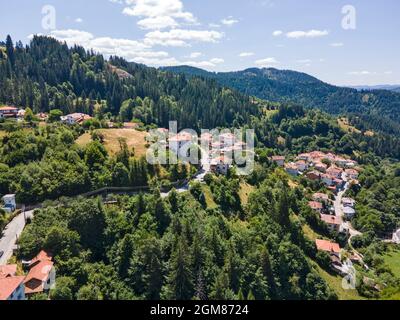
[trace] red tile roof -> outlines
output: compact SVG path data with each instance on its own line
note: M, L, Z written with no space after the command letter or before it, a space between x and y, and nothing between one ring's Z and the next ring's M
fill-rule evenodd
M32 267L29 272L24 281L25 285L25 293L30 294L44 291L43 290L43 284L49 277L51 271L54 265L52 261L47 261L45 260Z
M2 106L4 107L0 107L0 111L17 111L18 109L14 107L8 106Z
M310 201L309 204L310 207L315 210L321 210L323 207L324 206L320 203L315 201Z
M17 265L13 264L15 265L6 265L0 266L0 279L12 276L15 276L17 271Z
M10 296L23 282L25 277L23 276L19 276L17 277L11 277L0 279L0 300L7 300Z
M31 266L38 262L43 261L52 261L52 256L47 252L43 250L39 252L39 254L30 261L30 266Z
M324 240L318 240L317 238L316 243L317 248L319 251L323 251L335 253L339 254L341 250L339 244Z
M337 216L321 214L321 220L328 224L341 225L342 221L341 218L337 217Z

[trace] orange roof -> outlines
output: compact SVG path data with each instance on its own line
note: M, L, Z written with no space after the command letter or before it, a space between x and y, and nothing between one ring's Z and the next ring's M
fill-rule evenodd
M50 261L52 260L52 256L47 252L43 250L39 252L39 254L30 261L30 266L31 266L36 263L42 261Z
M8 106L2 106L4 107L0 107L0 111L17 111L18 109L14 107Z
M329 200L329 196L327 194L321 193L316 193L313 195L313 199L318 199Z
M13 264L15 265L8 265L0 266L0 279L12 276L15 276L17 271L17 265Z
M280 161L285 160L285 156L273 156L272 159L274 161Z
M174 136L169 139L171 141L179 142L180 141L191 141L193 139L192 135L186 132L182 132Z
M310 207L315 210L319 210L323 208L323 205L321 203L314 201L310 201L309 204Z
M17 277L11 277L0 279L0 300L7 300L14 291L22 284L24 280L24 276L19 276Z
M339 244L324 240L318 240L317 238L316 243L316 245L318 250L323 251L335 253L340 253L341 250Z
M24 284L25 282L25 293L28 294L40 292L44 291L43 290L43 282L45 282L49 277L49 275L53 267L53 262L51 261L41 261L40 263L32 267L29 272L25 279Z
M342 222L340 218L336 216L330 215L321 214L321 220L328 224L341 225Z

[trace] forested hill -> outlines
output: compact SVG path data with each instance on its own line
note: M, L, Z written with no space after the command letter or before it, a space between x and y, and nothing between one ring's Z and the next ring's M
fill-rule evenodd
M70 48L52 38L35 36L29 45L25 47L19 41L15 46L9 36L6 43L0 46L0 103L33 108L34 113L59 108L65 113L84 112L92 115L98 112L103 115L109 112L111 116L119 115L124 101L129 101L128 112L134 109L133 114L128 115L130 119L136 118L145 123L166 127L169 120L177 120L182 128L214 128L220 126L238 126L248 122L251 116L259 116L260 108L249 97L235 90L223 88L216 81L207 79L188 79L182 75L176 75L133 63L128 63L123 59L114 57L107 61L100 55L87 51L81 47Z
M191 76L199 76L214 79L223 85L234 88L248 95L252 95L265 100L281 102L292 101L306 107L317 108L332 114L350 113L354 118L361 115L366 125L371 129L388 133L400 134L400 93L384 90L359 91L355 89L332 86L304 73L286 70L278 70L273 68L263 69L251 68L243 71L218 73L209 72L196 68L185 66L171 67L161 68L178 74L182 73Z

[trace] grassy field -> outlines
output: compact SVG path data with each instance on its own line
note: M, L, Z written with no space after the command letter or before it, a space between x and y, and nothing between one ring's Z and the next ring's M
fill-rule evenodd
M306 237L313 241L315 241L317 239L324 239L324 237L313 230L309 225L305 224L302 227L304 233Z
M358 290L346 290L342 288L342 279L343 278L338 275L333 275L329 273L324 270L316 263L311 260L309 260L312 265L314 268L323 279L327 282L329 286L337 295L340 301L341 300L364 300L364 298L359 295L357 291Z
M205 197L207 208L213 209L218 207L213 198L212 193L209 186L205 185L202 185L203 192L205 196Z
M341 118L337 120L339 125L344 131L357 133L361 133L361 131L350 125L347 118Z
M4 137L6 134L6 132L2 130L0 130L0 139Z
M393 247L388 253L383 256L385 262L389 267L392 271L394 275L398 278L400 278L400 249Z
M146 140L147 132L143 132L135 130L129 129L101 129L97 131L104 135L104 145L107 150L110 154L114 154L119 151L119 144L118 139L122 138L126 139L129 148L131 151L134 147L135 153L135 157L140 157L145 155L147 150L146 147ZM85 146L92 141L90 133L86 133L77 139L76 143L81 146Z
M246 205L248 202L249 196L254 189L254 187L244 182L243 181L240 185L239 195L242 205Z

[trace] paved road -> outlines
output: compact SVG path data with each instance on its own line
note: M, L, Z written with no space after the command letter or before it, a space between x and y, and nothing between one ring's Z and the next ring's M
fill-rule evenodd
M18 238L21 234L25 226L25 218L23 213L21 213L10 222L6 227L0 240L0 251L4 251L3 255L0 259L0 265L5 265L11 257ZM33 210L25 212L27 218L29 217L33 217Z

